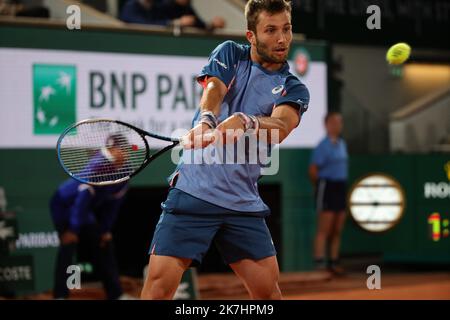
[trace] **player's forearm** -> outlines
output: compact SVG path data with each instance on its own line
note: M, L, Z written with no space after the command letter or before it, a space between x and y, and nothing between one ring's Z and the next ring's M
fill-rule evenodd
M259 123L259 133L260 137L267 132L267 139L273 143L278 144L282 142L289 134L292 130L289 124L286 120L277 118L269 117L258 117Z
M220 80L216 78L209 78L205 87L200 103L201 111L212 111L217 117L220 113L220 108L224 98L227 92L227 89L224 83Z
M267 131L268 138L271 143L280 143L290 134L292 130L296 128L300 121L300 116L295 108L288 105L278 105L273 111L270 117L258 117L259 127L259 132L265 132L263 130Z
M186 137L183 138L183 146L188 149L193 148L204 148L212 142L212 139L204 136L205 131L217 128L221 105L227 92L227 88L223 82L217 78L213 77L211 78L207 78L206 82L200 103L200 109L201 113L199 119L199 124L189 131Z

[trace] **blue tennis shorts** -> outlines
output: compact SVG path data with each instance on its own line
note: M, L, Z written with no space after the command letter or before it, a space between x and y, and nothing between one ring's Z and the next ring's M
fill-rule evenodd
M232 211L213 205L174 188L169 191L168 199L161 205L163 210L158 223L150 247L150 254L169 256L192 259L194 265L200 264L213 241L221 254L225 263L230 264L243 259L257 260L276 255L276 251L268 228L263 217L241 212Z

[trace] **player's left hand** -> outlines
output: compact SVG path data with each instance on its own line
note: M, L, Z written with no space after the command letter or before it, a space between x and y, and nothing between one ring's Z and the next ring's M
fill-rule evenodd
M112 234L109 232L102 234L100 240L100 247L102 248L106 246L111 240L112 242Z

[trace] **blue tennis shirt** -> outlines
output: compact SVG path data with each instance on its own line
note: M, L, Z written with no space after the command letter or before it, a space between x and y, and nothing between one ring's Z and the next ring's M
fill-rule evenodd
M320 179L325 179L335 181L346 181L348 177L348 155L346 145L344 140L340 138L334 144L329 137L325 137L314 150L311 159L311 163L317 165L318 169L318 175Z
M209 58L208 64L203 68L197 79L200 83L207 77L217 77L227 86L228 90L221 105L219 123L236 112L242 112L250 115L261 116L270 116L274 108L283 104L287 104L298 110L300 115L307 110L309 102L309 92L305 85L295 76L289 72L289 66L287 62L277 71L270 71L265 69L259 64L250 59L250 46L238 44L232 41L226 41L214 49ZM200 159L204 153L219 157L219 151L213 144L203 149L184 150L179 164L173 176L177 175L176 188L197 198L227 209L243 212L261 213L262 216L269 211L267 206L259 196L257 182L261 175L261 168L265 165L248 161L244 163L193 163L192 159ZM193 128L198 122L201 110L197 110L192 123Z

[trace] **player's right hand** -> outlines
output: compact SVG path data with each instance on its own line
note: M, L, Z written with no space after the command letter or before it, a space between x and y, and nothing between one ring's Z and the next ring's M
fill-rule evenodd
M225 143L229 144L231 143L235 143L244 135L245 129L241 119L236 115L232 115L226 119L217 126L216 131L217 136L215 137L216 143Z
M69 244L76 243L79 241L78 236L77 234L71 231L66 231L61 235L61 239L60 240L63 245L67 245Z

